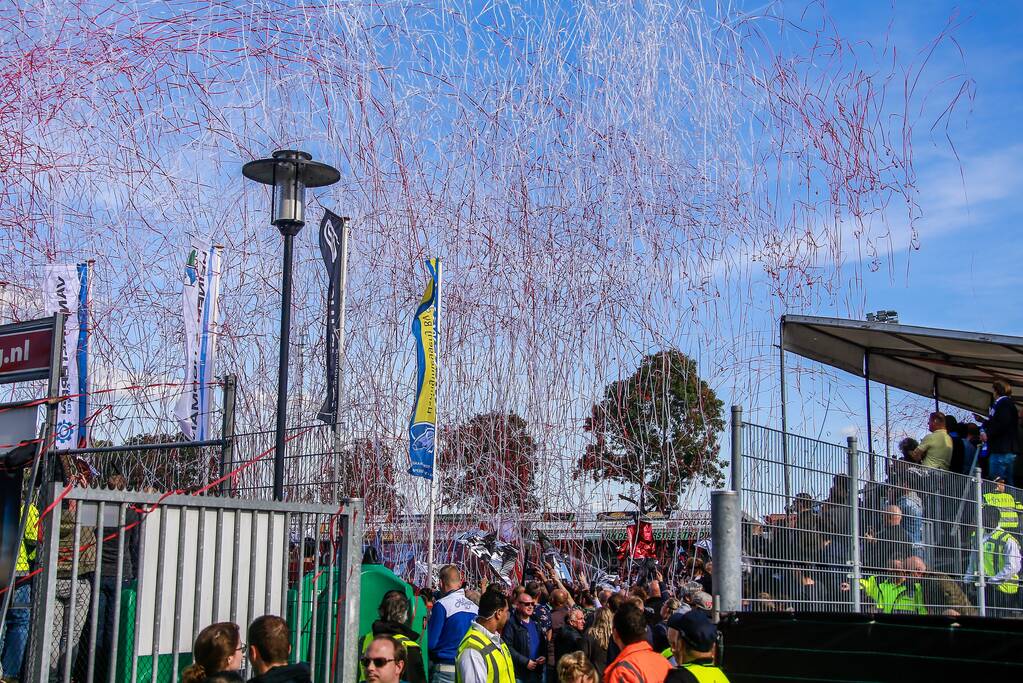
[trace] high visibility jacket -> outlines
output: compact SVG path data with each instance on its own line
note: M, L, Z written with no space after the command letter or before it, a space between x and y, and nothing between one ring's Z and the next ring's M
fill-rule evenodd
M990 535L983 545L983 565L985 576L991 577L997 575L1005 568L1006 558L1006 547L1009 541L1015 542L1009 533L998 527ZM1016 594L1019 589L1019 574L1012 574L1007 581L996 584L996 590L1006 594Z
M720 668L712 664L704 664L691 662L682 665L680 668L684 669L690 673L699 683L729 683L728 678Z
M866 596L872 600L883 614L903 613L928 614L923 601L923 595L922 586L914 581L912 594L905 584L898 584L888 580L880 580L875 575L860 581Z
M401 634L387 634L396 640L406 648L408 659L415 657L421 657L421 652L419 644L415 641ZM364 656L375 637L372 630L363 637L361 645L360 651ZM365 669L359 666L359 681L367 680ZM406 668L408 668L408 662L406 662Z
M499 647L475 628L470 627L463 638L458 649L459 658L465 650L472 649L480 652L487 665L487 683L515 683L514 665L507 645L502 640ZM456 667L456 683L462 683L462 677L460 672Z
M636 643L630 644L623 648L616 659L605 668L603 683L662 683L672 668L668 662L659 653L655 652L647 641L643 640Z
M35 546L38 540L38 523L39 515L38 510L35 505L27 504L27 513L28 517L26 523L24 536L19 545L16 567L16 572L28 572L30 568L30 563L36 556ZM22 506L22 514L26 513L26 506ZM26 546L26 540L31 547L30 551Z
M1000 513L999 527L1011 532L1015 531L1019 526L1019 514L1017 510L1017 504L1012 495L1007 492L990 492L984 495L984 500L986 504L991 505L999 509Z

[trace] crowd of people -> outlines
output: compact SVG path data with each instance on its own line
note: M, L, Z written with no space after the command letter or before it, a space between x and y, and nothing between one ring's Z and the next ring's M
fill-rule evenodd
M997 381L991 386L994 400L988 417L975 416L979 422L963 422L937 411L928 415L926 435L919 440L907 437L899 445L900 457L885 462L884 475L851 491L851 477L845 473L834 475L829 495L819 502L805 492L795 496L785 516L777 516L768 523L746 522L744 530L745 590L749 608L768 610L807 610L812 605L852 610L857 598L866 611L956 615L976 615L983 604L986 616L1023 616L1023 595L1020 591L1020 522L1023 515L1023 499L1011 484L1017 482L1016 453L1023 440L1023 417L1017 412L1008 383ZM981 468L983 481L979 502L974 470ZM853 566L860 568L858 583L850 571Z
M535 570L535 580L510 588L502 583L484 583L475 589L464 584L462 572L452 564L440 569L440 589L431 598L426 638L413 629L410 597L404 592L392 589L384 594L370 631L359 637L359 680L371 683L651 683L728 682L724 673L715 663L718 633L711 617L711 603L700 582L692 581L672 589L658 572L648 581L625 588L591 590L583 574L577 583L561 581L551 567ZM247 660L253 674L248 683L312 683L309 664L291 661L291 631L283 618L267 614L252 621L243 641L239 625L228 622L211 624L200 632L193 646L193 663L182 672L181 683L241 683Z
M576 583L563 581L549 564L544 572L537 568L534 580L511 588L501 584L484 585L478 590L464 587L461 573L455 565L447 565L440 571L440 590L431 610L428 632L429 671L406 676L403 680L414 683L419 675L431 683L592 683L658 683L665 680L684 681L727 680L713 662L717 632L710 619L711 601L704 584L693 581L671 588L658 572L651 580L628 588L592 590L581 572ZM389 595L381 605L382 620L373 625L373 636L395 630Z
M440 590L433 602L427 629L427 651L430 670L407 675L401 680L416 683L419 676L431 683L643 683L728 680L714 662L717 631L709 616L713 605L704 583L690 580L683 585L669 586L659 572L628 588L593 590L581 572L576 582L561 580L552 565L535 569L534 580L510 588L502 583L484 584L477 590L465 587L461 570L450 564L440 571ZM372 635L378 638L395 630L394 617L408 612L393 611L394 602L402 600L394 592L384 597Z

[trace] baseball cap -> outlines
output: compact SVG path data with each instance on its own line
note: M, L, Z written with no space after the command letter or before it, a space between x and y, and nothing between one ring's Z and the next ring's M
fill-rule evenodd
M666 622L666 626L676 630L687 644L697 651L704 652L711 650L717 638L717 629L706 614L699 610L693 610L684 614L673 614Z

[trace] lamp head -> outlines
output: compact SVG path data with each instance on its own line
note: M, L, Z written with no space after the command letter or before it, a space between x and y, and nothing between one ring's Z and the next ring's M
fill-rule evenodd
M278 150L273 153L272 158L252 161L245 164L242 169L243 175L247 178L273 187L273 201L271 223L284 234L297 234L305 223L305 197L306 189L326 186L336 183L341 178L338 170L326 164L314 161L309 153L297 150Z

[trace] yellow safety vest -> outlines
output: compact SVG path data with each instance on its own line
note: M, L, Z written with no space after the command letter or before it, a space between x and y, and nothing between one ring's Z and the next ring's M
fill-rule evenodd
M1000 528L996 528L991 534L988 540L983 543L983 566L986 577L996 576L1005 566L1005 551L1009 540L1014 540L1009 533ZM1018 574L1012 574L1007 581L995 585L998 591L1006 594L1013 595L1019 591Z
M28 512L28 518L26 522L24 536L19 545L19 549L16 566L16 572L28 572L30 568L30 561L35 558L35 550L28 552L25 544L25 540L34 541L38 541L38 522L39 516L38 509L33 504L28 504L27 508ZM22 506L22 514L24 514L26 507Z
M413 656L421 657L420 646L416 641L412 640L401 634L388 634L404 646L406 649L408 659L411 660ZM360 652L364 655L367 651L369 646L376 637L372 631L363 636ZM359 681L367 680L365 669L359 666ZM407 669L409 665L409 661L405 661ZM416 651L412 652L413 647Z
M487 667L487 683L515 683L514 666L507 645L502 641L499 647L484 635L474 628L470 627L460 643L458 650L459 658L466 649L478 650L482 655ZM460 670L456 668L456 683L463 683Z
M708 664L686 663L680 667L685 669L694 676L699 683L729 683L728 679L722 670L718 667L714 665Z
M1019 526L1019 516L1017 510L1017 504L1012 495L1007 492L991 492L984 495L984 500L986 504L991 505L999 509L1000 513L999 527L1011 532L1016 530Z
M886 580L880 580L875 576L859 580L867 597L873 601L881 612L885 614L902 613L913 613L926 615L927 611L922 599L922 586L914 581L912 595L910 595L908 587L904 584L899 584Z

